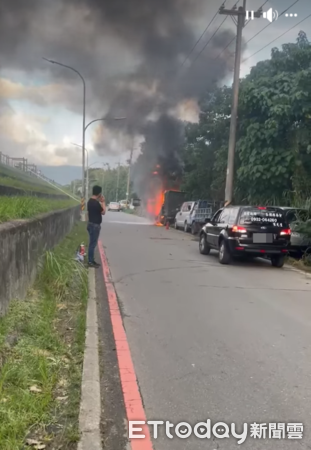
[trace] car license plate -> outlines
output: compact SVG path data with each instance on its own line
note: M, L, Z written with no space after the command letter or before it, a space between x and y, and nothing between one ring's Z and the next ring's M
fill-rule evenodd
M264 243L273 243L273 236L272 234L260 233L254 233L253 236L253 243L263 244Z

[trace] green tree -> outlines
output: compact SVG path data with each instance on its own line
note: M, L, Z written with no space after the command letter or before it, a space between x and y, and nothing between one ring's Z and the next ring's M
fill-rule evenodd
M104 195L107 203L113 201L126 199L127 184L128 174L128 166L120 166L119 179L119 187L117 193L118 177L118 168L99 169L97 168L90 169L89 175L90 183L90 187L96 184L102 186Z
M186 127L186 144L183 152L184 168L184 177L183 188L192 199L201 198L217 200L222 200L224 195L225 177L225 171L227 160L227 154L230 120L231 87L216 88L213 92L207 94L200 104L201 112L200 119L198 124L191 124Z
M300 32L296 44L284 44L281 50L274 48L270 60L258 63L241 83L241 91L239 109L239 132L237 146L238 160L236 194L238 198L247 202L265 200L269 198L277 202L286 201L285 194L290 194L287 198L292 199L294 193L297 197L311 194L311 169L310 146L311 130L310 126L311 108L311 46L304 32Z
M273 48L270 60L260 61L240 83L240 92L238 116L237 144L236 149L235 202L257 203L258 202L291 203L304 200L311 197L311 45L305 33L301 31L296 42L283 45L281 49ZM198 124L188 125L186 129L186 141L183 153L184 165L184 188L192 198L202 197L223 200L224 196L232 91L230 87L222 87L208 93L201 102L202 113Z

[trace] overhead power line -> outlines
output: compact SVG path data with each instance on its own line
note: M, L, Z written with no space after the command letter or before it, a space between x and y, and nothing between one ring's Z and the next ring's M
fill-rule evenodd
M218 15L218 10L203 32L200 36L191 50L183 62L181 66L182 69L183 67L195 49L202 39L203 37L206 33L209 27Z
M217 33L224 23L227 20L228 16L226 16L216 30L211 37L200 51L192 62L191 65L193 65L205 50L208 45ZM218 12L217 13L218 15Z
M223 54L230 46L236 39L236 36L234 36L230 41L223 49L215 59L215 61L219 59ZM258 11L262 10L262 9L269 0L267 0L259 7ZM245 25L245 28L250 22L249 20ZM235 55L232 52L231 56ZM238 2L234 5L236 6Z
M267 4L269 0L267 0L260 6L259 10L263 8L266 4L266 2Z
M182 64L181 67L182 68L188 60L193 52L197 46L201 41L204 36L215 19L218 15L218 9L217 11L202 33L194 45L185 59ZM223 4L222 4L224 7L227 1L227 0L224 0Z
M234 36L226 46L214 60L215 61L221 57L222 55L228 48L236 39L236 36Z
M181 66L181 70L189 58L206 33L208 29L218 15L218 11L217 11L211 20L198 39L187 56L183 62ZM199 53L196 57L191 63L192 66L201 55L204 51L213 38L219 30L225 21L226 19L223 20L223 21ZM233 8L236 8L240 0L237 0L233 6ZM222 4L222 7L224 7L227 1L228 0L224 0ZM230 45L232 41L228 44L228 46Z
M258 32L245 43L246 44L247 44L260 34L268 27L273 23L268 23L265 27ZM219 59L228 47L232 44L235 39L235 37L233 37L233 38L228 44L221 52L216 58L215 60ZM288 7L281 13L279 17L281 17L283 15L291 8L297 3L301 0L295 0L295 2ZM269 0L266 0L265 3L263 3L259 9L260 11L263 7ZM245 59L241 62L245 62L248 59L252 57L253 55ZM282 35L275 39L275 40L279 39ZM285 34L291 30L287 30ZM261 50L255 53L255 54L259 53ZM266 45L268 46L272 43L270 43ZM295 25L296 26L300 25L299 24ZM273 39L272 44L274 41ZM263 49L266 48L265 46ZM233 56L233 54L230 55Z
M251 38L246 42L246 44L253 40L256 37L260 34L267 28L273 24L275 22L270 22L258 32ZM279 16L280 18L283 15L291 8L297 3L301 0L294 0L296 1L292 4L282 12Z
M306 20L311 17L311 14L308 15L308 16L303 19L298 23L293 26L274 39L266 45L257 51L247 58L242 61L244 62L251 58L269 46L277 40L282 37L296 27Z
M237 29L236 32L236 46L234 66L234 73L233 88L229 137L228 154L227 169L226 180L225 195L226 205L231 204L233 197L234 173L235 147L236 143L237 120L239 89L240 70L242 46L242 33L245 26L246 10L246 0L243 0L243 6L237 9L235 8L230 9L220 8L219 13L220 14L236 18ZM253 18L261 18L261 10L253 13ZM234 40L233 38L230 43L227 44L227 48Z

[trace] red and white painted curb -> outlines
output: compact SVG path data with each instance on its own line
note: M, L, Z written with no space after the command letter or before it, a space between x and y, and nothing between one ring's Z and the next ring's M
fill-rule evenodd
M102 264L104 279L107 291L109 307L113 331L116 347L121 384L126 412L128 422L131 421L146 421L146 416L138 386L137 379L131 355L130 350L121 315L114 286L112 282L109 266L102 243L99 241L99 250ZM130 439L131 446L132 450L153 450L148 424L139 426L142 427L141 433L146 436L142 439Z

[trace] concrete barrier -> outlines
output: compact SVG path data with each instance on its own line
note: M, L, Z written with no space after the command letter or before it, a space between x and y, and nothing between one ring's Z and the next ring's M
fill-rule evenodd
M50 250L55 246L69 233L80 216L80 206L65 210L57 211L42 215L34 219L10 222L0 224L0 315L5 314L11 299L24 299L28 289L34 281L37 274L38 263L40 258L46 250Z

